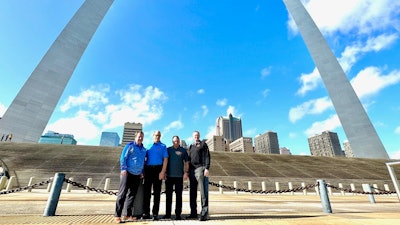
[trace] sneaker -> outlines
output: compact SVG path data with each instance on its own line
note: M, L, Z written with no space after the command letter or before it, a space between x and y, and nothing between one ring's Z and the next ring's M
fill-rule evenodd
M124 216L122 220L125 222L133 222L137 220L137 218L132 216L127 217L129 216Z
M199 221L206 221L207 219L207 217L205 216L200 216Z
M195 214L191 214L187 217L185 218L189 219L196 219L199 217Z
M150 219L150 215L146 214L143 214L142 217L142 219Z
M118 224L122 223L121 218L119 217L115 217L114 219L114 223Z

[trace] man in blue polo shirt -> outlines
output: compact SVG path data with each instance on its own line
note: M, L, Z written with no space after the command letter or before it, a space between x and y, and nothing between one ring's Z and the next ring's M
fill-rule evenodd
M120 185L116 202L115 217L115 223L120 223L124 221L133 221L137 219L133 217L133 206L134 202L140 182L141 178L143 178L143 169L145 161L146 151L142 143L144 136L143 132L139 131L135 137L135 141L127 144L124 148L121 153L120 160L120 167L121 171L120 178ZM126 210L123 221L121 219L121 215L125 204Z
M144 188L143 218L144 219L150 219L150 209L151 191L153 190L154 195L153 196L153 206L152 213L153 215L152 220L158 220L158 215L159 209L162 180L164 180L166 176L166 172L168 160L168 152L165 144L160 141L161 137L161 132L156 130L153 134L153 140L154 142L150 148L146 152L146 158L147 158L144 170L145 175Z

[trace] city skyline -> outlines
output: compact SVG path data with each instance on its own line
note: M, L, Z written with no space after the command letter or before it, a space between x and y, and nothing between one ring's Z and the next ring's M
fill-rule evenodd
M124 122L143 123L146 144L151 142L152 131L160 129L163 134L162 141L170 146L172 135L176 134L190 144L192 130L200 130L202 139L215 133L215 119L219 116L234 115L242 119L243 136L252 138L268 130L278 132L280 146L289 148L293 154L309 155L307 137L328 130L338 133L341 144L347 140L313 62L282 1L264 3L256 1L231 3L225 2L209 3L179 2L127 1L121 0L114 3L82 57L45 131L52 130L57 132L74 134L79 144L98 145L102 131L118 132L121 136ZM386 1L327 1L323 4L313 0L303 2L339 60L369 116L390 157L400 158L400 122L398 118L400 107L396 97L399 90L400 73L397 60L399 54L399 18L396 13L400 8L400 3ZM0 49L3 53L0 57L0 71L4 81L0 85L0 116L2 116L25 81L61 30L84 1L69 1L30 3L19 1L2 1L0 5Z

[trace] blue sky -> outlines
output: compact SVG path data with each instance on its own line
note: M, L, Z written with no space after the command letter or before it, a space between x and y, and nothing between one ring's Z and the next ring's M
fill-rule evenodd
M278 133L280 147L289 148L295 155L310 155L307 138L326 130L337 132L341 143L347 140L325 88L302 39L281 0L273 1L210 1L194 1L116 0L104 19L81 59L44 132L50 130L74 135L80 145L99 145L101 131L116 131L121 137L124 122L140 122L144 125L145 143L150 143L152 131L161 129L163 142L170 146L172 135L176 134L190 143L192 130L200 130L203 139L215 133L215 122L217 117L231 114L242 119L244 137L252 137L270 130ZM399 98L400 84L400 2L387 0L309 0L303 2L325 37L352 84L391 158L400 158L400 103ZM5 0L0 2L0 117L4 113L24 83L63 28L84 1L48 0L35 1Z

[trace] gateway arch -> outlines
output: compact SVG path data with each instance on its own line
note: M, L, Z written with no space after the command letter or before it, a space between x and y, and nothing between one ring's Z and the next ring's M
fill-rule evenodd
M86 0L60 34L32 73L11 104L0 121L0 133L13 134L13 141L20 142L37 143L47 124L67 84L92 37L112 4L114 0ZM283 0L285 4L295 21L310 53L318 69L332 101L355 156L365 158L389 158L383 145L345 74L314 22L299 0Z
M349 81L343 70L320 31L303 5L299 0L283 0L288 10L292 16L300 32L314 62L316 65L333 104L345 133L348 139L355 157L364 158L375 158L390 159L379 137L359 99Z
M13 141L18 142L37 143L43 132L62 94L80 59L102 20L111 6L114 0L86 0L78 10L56 39L32 73L8 108L0 121L0 134L13 134Z

